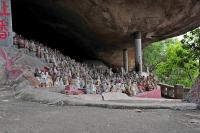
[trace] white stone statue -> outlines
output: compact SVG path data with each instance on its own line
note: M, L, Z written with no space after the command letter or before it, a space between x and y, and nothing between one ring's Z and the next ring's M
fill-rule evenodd
M60 76L59 83L60 85L58 86L64 86L63 78L61 77Z
M80 80L80 87L83 88L85 87L85 81L82 77Z
M60 86L60 81L59 77L57 77L55 83L54 81L54 86L58 86L56 87Z
M58 71L56 67L53 68L53 73L57 75Z
M147 67L147 72L149 75L149 67Z
M86 84L86 88L87 94L96 94L96 87L94 83L93 79L90 78L88 81L87 86Z
M90 87L91 86L90 83L87 83L86 86L86 92L87 94L91 94Z
M57 62L54 55L53 55L52 59L54 64L56 65L54 66L57 66Z
M102 91L105 92L106 92L107 88L107 84L106 81L103 81L101 87L102 87Z
M122 92L121 87L121 83L116 83L115 88L116 86L116 91L118 92Z
M77 77L74 79L73 79L72 83L73 81L73 86L77 89L78 89L82 88L80 86L80 81L79 77Z
M90 87L92 94L96 94L96 86L93 84L91 84L91 89Z
M113 72L112 73L112 68L110 68L109 71L109 76L112 76Z
M138 87L136 83L133 83L131 87L131 89L133 92L133 94L134 96L138 94L136 93L139 93Z
M121 85L121 91L124 92L125 90L125 84L123 82Z
M106 92L110 92L111 90L111 86L112 88L110 81L108 81L107 84Z
M69 85L69 79L67 75L65 74L64 78L64 82L65 86Z
M70 69L68 73L69 77L72 77L72 74Z
M48 82L48 77L43 71L41 74L41 81L42 87L46 87L46 86Z
M112 83L110 91L113 92L117 92L116 87L117 86L113 83Z

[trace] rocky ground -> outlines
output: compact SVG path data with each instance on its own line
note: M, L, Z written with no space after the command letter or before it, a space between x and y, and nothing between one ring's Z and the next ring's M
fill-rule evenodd
M15 98L13 91L8 88L4 86L0 88L0 133L130 133L185 133L200 133L200 111L196 110L191 111L179 111L164 109L153 110L151 109L146 110L132 109L128 110L122 109L109 109L92 107L74 106L59 106L42 104L38 103L30 102L23 101Z

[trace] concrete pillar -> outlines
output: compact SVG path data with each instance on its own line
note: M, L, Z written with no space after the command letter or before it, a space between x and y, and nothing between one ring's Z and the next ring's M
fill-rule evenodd
M125 49L123 51L123 65L125 72L128 72L128 51L129 50Z
M13 37L12 22L11 6L11 0L1 0L0 3L0 47L8 46L12 46L13 44Z
M141 36L141 32L137 32L133 33L133 36L135 48L135 70L136 72L140 72L141 74L142 70L142 43Z

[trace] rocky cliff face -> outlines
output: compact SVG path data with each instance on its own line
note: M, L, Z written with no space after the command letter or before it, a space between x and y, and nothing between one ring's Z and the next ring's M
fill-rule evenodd
M187 101L199 104L200 106L200 74L196 81L187 95L186 98Z
M15 31L37 39L45 41L46 40L50 42L49 45L55 47L59 47L67 54L75 55L87 58L101 59L109 65L118 66L122 66L122 51L125 47L129 49L129 65L132 67L134 63L134 46L132 42L131 34L136 31L142 31L143 47L147 46L151 42L179 35L197 27L200 25L200 0L119 0L17 0L19 1L13 0L13 19L14 29ZM58 40L66 41L66 43L58 44ZM69 50L63 50L63 46L66 49L71 49Z

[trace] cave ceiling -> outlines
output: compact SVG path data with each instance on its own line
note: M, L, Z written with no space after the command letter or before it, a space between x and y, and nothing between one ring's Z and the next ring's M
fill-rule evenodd
M99 59L110 65L117 66L122 66L122 50L126 47L129 51L129 64L130 66L134 65L134 46L131 34L137 31L142 32L142 38L143 48L150 44L152 42L180 35L199 26L200 24L200 0L12 0L13 22L14 31L30 39L34 39L40 41L53 48L56 48L68 55L81 60L88 59Z

